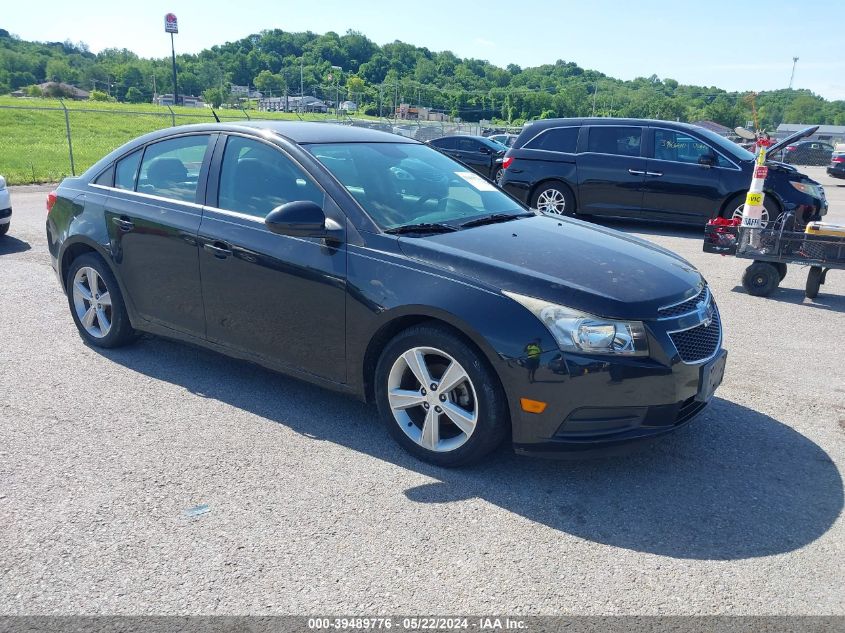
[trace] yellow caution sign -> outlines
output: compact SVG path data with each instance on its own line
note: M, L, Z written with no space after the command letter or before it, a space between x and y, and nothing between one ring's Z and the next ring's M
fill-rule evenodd
M758 206L763 204L763 193L748 192L746 199L746 204L750 206Z

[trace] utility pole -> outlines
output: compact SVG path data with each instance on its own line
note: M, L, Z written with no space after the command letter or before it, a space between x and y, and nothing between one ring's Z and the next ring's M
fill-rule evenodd
M300 104L299 102L301 112L304 104L304 90L303 73L303 69L304 59L302 56L300 59Z
M799 57L795 56L793 58L793 64L792 71L789 83L789 89L792 90L793 88L793 84L795 73L797 62L799 61Z
M596 81L595 86L593 100L592 112L592 116L595 117L596 105L596 100L598 88L598 81Z
M336 71L336 78L335 76L336 84L336 89L335 112L336 118L339 119L339 83L340 75L342 72L342 68L339 66L332 66L332 70Z

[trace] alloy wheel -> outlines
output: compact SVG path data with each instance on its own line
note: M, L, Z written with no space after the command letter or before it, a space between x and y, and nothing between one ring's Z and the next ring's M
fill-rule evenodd
M112 326L112 303L109 291L104 281L94 268L85 266L79 269L74 276L72 287L72 295L77 317L82 326L89 335L95 338L103 338L107 336Z
M501 186L502 181L504 174L504 170L500 168L496 171L494 181L497 185Z
M543 213L549 213L561 215L565 213L566 207L566 201L563 193L556 189L550 188L540 193L537 199L537 209Z
M415 347L408 350L395 360L388 376L387 394L390 407L395 420L406 435L421 447L434 452L445 452L454 450L462 446L469 440L476 428L479 413L476 391L465 369L449 354L432 347Z
M769 215L768 210L764 207L761 214L761 228L765 228L769 222ZM744 204L740 204L735 210L732 215L732 219L737 219L742 220Z

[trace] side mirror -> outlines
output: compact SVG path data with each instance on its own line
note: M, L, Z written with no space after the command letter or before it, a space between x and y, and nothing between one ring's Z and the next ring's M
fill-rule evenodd
M716 163L716 156L712 154L705 154L700 157L698 163L703 166L710 167L714 166Z
M277 234L298 237L338 237L342 231L342 227L336 222L327 218L322 208L317 204L311 201L295 201L278 206L265 217L265 224L270 231Z

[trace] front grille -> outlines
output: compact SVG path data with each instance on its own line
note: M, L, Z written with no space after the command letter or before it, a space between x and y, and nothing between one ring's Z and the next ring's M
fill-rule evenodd
M709 303L709 289L705 285L699 294L681 303L671 306L660 308L658 311L662 318L678 316L690 313L695 311L699 302L703 301Z
M719 347L721 336L721 323L718 309L715 303L712 303L714 311L712 320L709 325L702 324L691 329L669 334L682 360L687 363L698 362L712 357Z

